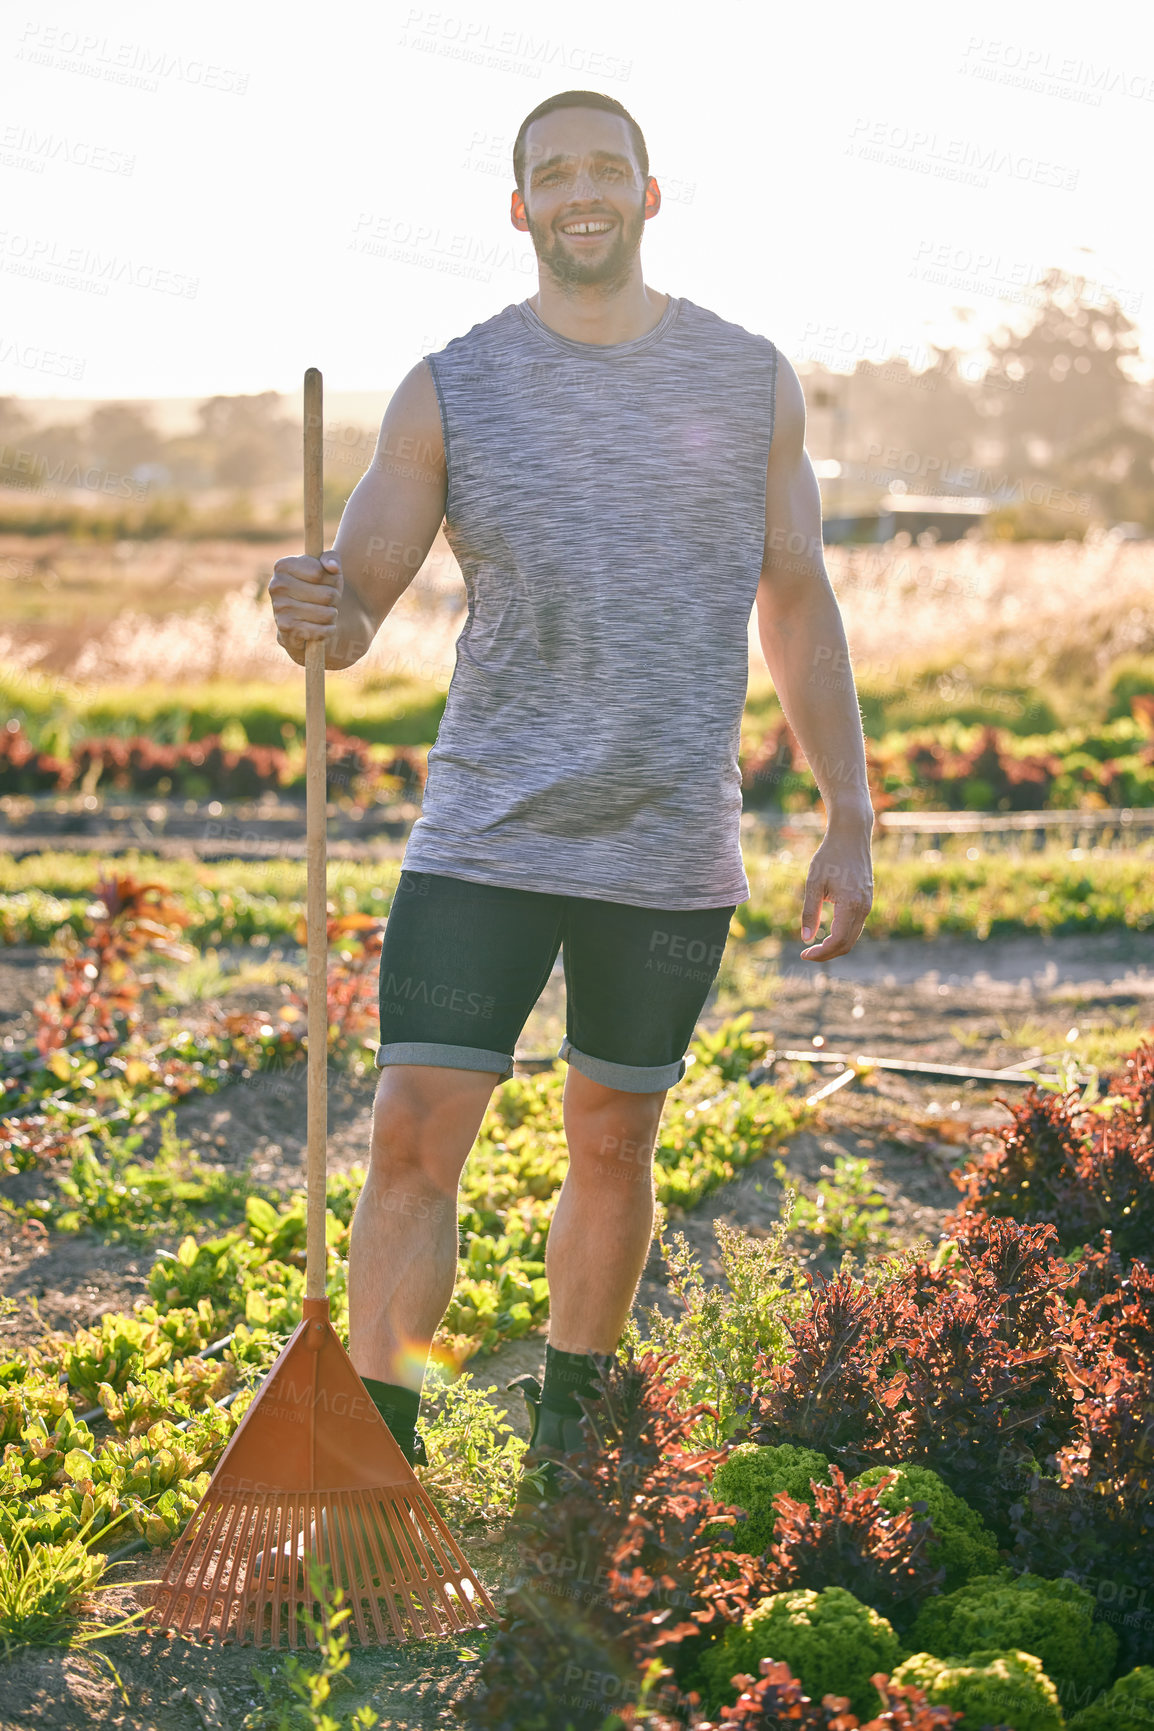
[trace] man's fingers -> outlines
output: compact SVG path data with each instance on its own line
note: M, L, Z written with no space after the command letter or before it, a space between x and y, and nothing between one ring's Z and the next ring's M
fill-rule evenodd
M325 604L309 602L294 602L291 608L283 609L283 620L277 621L289 627L303 623L323 625L335 622L337 615L336 604Z
M861 935L872 901L859 896L847 896L835 901L833 919L830 932L820 943L801 952L802 959L820 961L848 953Z
M343 576L339 558L334 554L324 554L320 560L304 555L287 556L275 562L270 589L288 580L292 580L314 586L319 584L333 587L339 591L343 586Z
M808 941L815 933L820 923L823 903L826 898L815 885L807 885L803 903L801 923L803 940Z

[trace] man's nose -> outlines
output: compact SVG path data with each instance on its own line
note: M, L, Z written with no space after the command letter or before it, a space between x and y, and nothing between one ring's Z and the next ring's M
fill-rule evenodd
M597 196L598 190L592 166L587 164L579 167L576 173L574 183L574 197L581 198L592 198Z

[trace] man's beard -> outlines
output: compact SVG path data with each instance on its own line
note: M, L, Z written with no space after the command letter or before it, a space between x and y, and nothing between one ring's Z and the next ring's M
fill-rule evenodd
M559 287L568 288L597 285L611 290L627 281L638 251L645 224L644 210L640 209L634 219L627 220L615 232L612 242L599 259L586 259L566 249L564 240L526 215L528 228L540 265L547 270Z

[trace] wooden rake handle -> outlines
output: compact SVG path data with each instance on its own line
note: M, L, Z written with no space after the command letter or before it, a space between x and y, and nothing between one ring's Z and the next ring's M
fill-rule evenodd
M327 979L327 898L326 837L327 765L325 697L325 641L316 638L305 645L306 721L307 949L308 979L307 1174L306 1299L324 1299L326 1279L327 1050L328 1038ZM321 371L310 366L304 374L304 518L306 555L319 559L323 553L323 396Z

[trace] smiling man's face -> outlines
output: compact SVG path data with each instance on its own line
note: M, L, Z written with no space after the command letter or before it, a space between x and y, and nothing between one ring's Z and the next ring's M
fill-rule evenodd
M659 207L660 197L655 180L643 181L628 124L620 116L596 109L569 108L556 110L532 122L525 134L525 195L513 194L513 225L529 232L539 261L560 286L615 285L627 279L636 259L645 222Z

